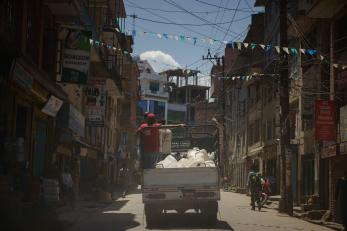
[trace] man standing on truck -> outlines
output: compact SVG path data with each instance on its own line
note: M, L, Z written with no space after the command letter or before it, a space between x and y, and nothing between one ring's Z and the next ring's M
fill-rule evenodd
M150 112L147 116L147 124L145 123L140 126L137 131L137 132L140 136L140 140L141 146L140 148L141 152L141 156L142 166L144 169L149 168L155 168L157 163L161 161L162 157L159 151L160 147L159 138L159 128L160 124L156 122L155 115L151 113Z

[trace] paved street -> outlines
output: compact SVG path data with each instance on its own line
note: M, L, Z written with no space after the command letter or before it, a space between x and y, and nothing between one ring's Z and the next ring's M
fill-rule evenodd
M304 221L281 214L272 209L264 209L260 212L251 210L249 204L249 198L244 195L227 192L223 192L220 204L220 214L218 224L214 227L208 227L204 224L200 224L202 220L195 214L188 214L183 217L175 214L169 214L155 227L151 230L226 230L245 231L251 230L268 231L272 230L315 231L331 230L330 229L312 224ZM141 195L138 191L129 195L124 199L119 199L107 207L91 215L68 229L68 231L103 231L148 230L146 227L143 214L143 206L141 200Z

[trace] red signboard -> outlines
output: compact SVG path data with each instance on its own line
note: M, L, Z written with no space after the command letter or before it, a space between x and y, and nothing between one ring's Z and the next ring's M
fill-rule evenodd
M315 105L315 137L317 140L326 141L331 141L336 140L336 106L334 101L316 100Z

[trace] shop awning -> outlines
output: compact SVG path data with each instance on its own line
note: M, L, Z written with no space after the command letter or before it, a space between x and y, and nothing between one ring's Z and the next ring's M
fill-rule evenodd
M257 147L250 150L248 156L250 157L257 156L263 152L263 146L259 147Z

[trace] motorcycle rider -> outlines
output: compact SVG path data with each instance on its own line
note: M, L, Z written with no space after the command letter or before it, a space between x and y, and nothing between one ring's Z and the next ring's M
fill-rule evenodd
M255 210L255 203L257 203L259 207L259 211L261 207L260 202L261 183L261 174L257 173L254 168L251 169L253 170L249 173L248 178L248 185L251 195L251 204L252 210Z

